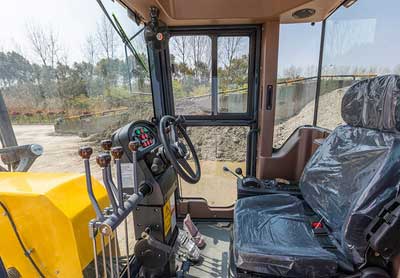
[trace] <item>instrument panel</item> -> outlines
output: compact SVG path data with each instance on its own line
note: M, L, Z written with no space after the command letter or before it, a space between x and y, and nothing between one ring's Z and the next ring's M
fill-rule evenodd
M154 149L158 147L160 144L157 133L157 127L153 123L146 121L135 121L137 122L132 122L124 126L115 132L112 137L113 146L122 146L124 150L124 155L122 159L123 162L131 161L131 153L128 147L129 142L132 141L138 142L139 144L137 155L138 160L142 159Z
M150 148L155 145L157 140L156 139L153 133L147 126L134 126L131 137L132 141L135 141L139 143L140 147L139 146L139 151L143 151Z

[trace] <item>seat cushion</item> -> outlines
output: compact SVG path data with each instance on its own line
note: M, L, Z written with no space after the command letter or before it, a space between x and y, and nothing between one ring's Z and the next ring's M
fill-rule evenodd
M235 264L238 268L259 273L288 277L328 277L334 275L337 271L337 259L334 254L322 248L313 234L308 218L304 212L303 202L294 196L283 194L250 197L238 200L235 208L233 242Z

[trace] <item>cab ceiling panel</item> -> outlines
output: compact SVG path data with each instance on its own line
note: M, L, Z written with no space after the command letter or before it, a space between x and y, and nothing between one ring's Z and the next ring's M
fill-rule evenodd
M279 20L283 23L291 23L321 21L335 8L343 1L339 0L119 0L125 5L137 13L146 20L149 20L148 11L151 6L157 6L161 11L160 19L170 26L199 25L228 24L262 23L268 21ZM293 17L293 13L300 9L314 9L315 13L307 18L301 19Z

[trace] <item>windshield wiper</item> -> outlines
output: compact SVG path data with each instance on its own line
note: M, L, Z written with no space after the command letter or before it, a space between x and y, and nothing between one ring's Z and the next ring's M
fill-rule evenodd
M131 39L129 39L121 25L115 15L116 14L113 14L113 18L111 17L102 2L102 0L96 0L105 15L125 45L131 52L135 58L147 73L148 73L148 71L147 67L130 41L144 30L144 28L143 28L136 33Z

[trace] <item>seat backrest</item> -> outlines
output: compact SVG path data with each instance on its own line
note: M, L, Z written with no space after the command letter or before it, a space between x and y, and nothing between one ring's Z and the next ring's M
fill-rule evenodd
M327 226L331 229L334 236L341 244L347 255L357 264L363 264L367 245L365 234L366 227L386 203L395 197L399 191L400 185L400 76L389 75L361 81L349 88L342 99L342 117L347 124L337 127L318 149L305 167L300 183L300 187L305 200L315 212L323 218Z

